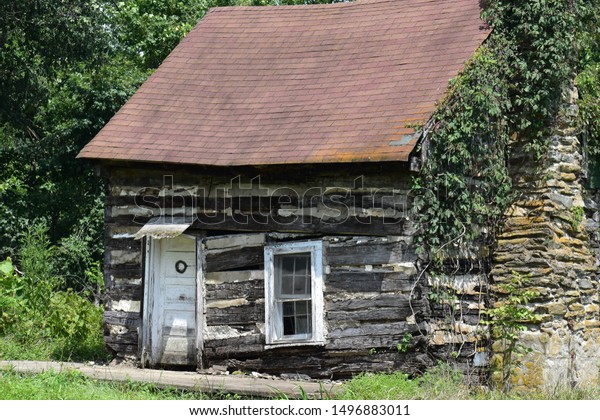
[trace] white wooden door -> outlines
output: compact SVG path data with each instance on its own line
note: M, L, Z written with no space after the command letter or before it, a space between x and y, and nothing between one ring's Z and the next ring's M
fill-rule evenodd
M182 235L175 238L154 240L155 249L153 261L154 277L152 327L152 353L151 358L154 364L167 365L195 365L197 358L196 340L197 328L197 292L196 279L197 275L196 262L196 240L192 237Z

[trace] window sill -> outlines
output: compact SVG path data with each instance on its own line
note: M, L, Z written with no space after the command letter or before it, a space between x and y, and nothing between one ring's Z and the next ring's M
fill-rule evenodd
M271 349L285 347L289 347L312 346L323 346L326 344L325 341L281 341L279 342L272 343L264 345L266 350Z

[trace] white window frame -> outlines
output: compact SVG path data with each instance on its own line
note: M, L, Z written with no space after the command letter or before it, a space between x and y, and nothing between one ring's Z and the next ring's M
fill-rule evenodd
M286 243L266 246L264 252L265 258L264 262L265 278L265 334L267 347L302 345L324 345L324 312L323 289L324 276L323 263L323 246L322 241L308 241L301 242ZM276 284L275 256L281 255L302 254L310 253L311 259L311 293L312 315L312 333L308 335L300 335L285 337L278 333L277 322L282 322L282 316L276 304Z

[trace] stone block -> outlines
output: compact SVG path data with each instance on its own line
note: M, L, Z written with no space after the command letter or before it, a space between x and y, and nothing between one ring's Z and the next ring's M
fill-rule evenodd
M560 178L565 181L570 182L574 181L578 178L577 177L574 173L570 173L562 172L564 173L560 173Z
M562 315L566 314L567 310L567 308L564 304L556 302L553 302L546 306L545 307L549 314L556 315Z
M582 167L581 169L581 165L573 163L574 164L567 163L563 163L559 165L561 172L564 172L577 174L581 173Z

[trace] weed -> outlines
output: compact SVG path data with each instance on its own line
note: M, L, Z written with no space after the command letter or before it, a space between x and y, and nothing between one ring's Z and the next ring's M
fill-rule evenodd
M530 350L519 344L519 340L522 332L527 330L526 324L539 322L539 318L527 304L540 294L526 288L530 281L529 277L514 272L510 280L497 286L499 292L503 297L494 307L485 311L488 319L482 323L489 325L492 338L502 344L503 350L500 365L496 367L500 375L499 382L505 391L509 390L511 376L518 365L518 356L529 352Z
M405 333L402 338L397 344L397 351L400 353L405 353L408 351L412 337L413 336L409 333Z
M54 261L59 252L58 248L50 245L45 224L39 223L30 227L22 242L19 261L19 271L10 258L0 263L0 353L0 357L7 359L34 359L77 360L104 359L108 357L104 348L102 326L102 308L89 301L84 295L66 287L65 281L59 274Z

